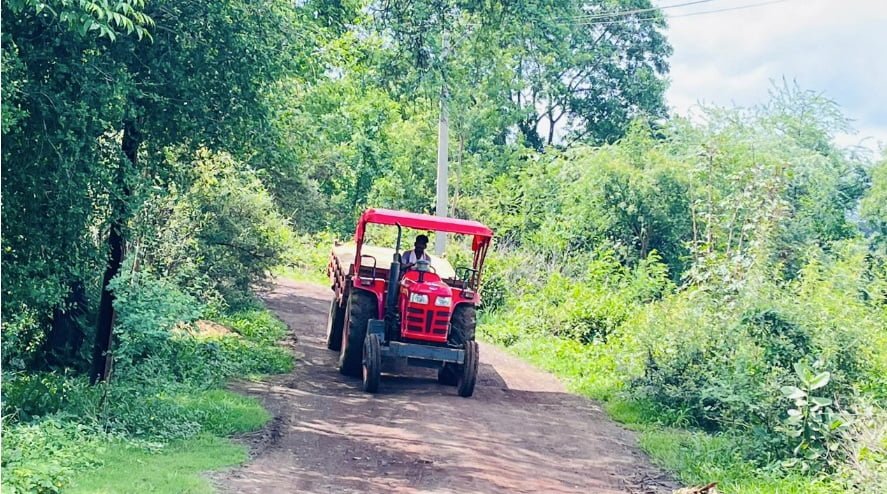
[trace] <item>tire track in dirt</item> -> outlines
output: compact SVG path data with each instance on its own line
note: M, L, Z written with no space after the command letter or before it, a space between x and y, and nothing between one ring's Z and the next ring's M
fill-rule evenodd
M292 330L297 361L295 372L260 382L237 383L236 390L260 398L275 418L265 430L245 438L253 446L253 459L243 467L214 475L214 481L222 492L266 493L287 492L431 492L668 493L677 485L653 465L637 446L633 434L610 421L594 402L568 393L557 379L488 345L481 345L481 370L473 399L457 397L454 388L438 385L433 370L410 367L387 369L377 395L362 393L359 380L343 377L335 368L337 354L326 349L324 339L331 292L326 288L279 278L264 300Z

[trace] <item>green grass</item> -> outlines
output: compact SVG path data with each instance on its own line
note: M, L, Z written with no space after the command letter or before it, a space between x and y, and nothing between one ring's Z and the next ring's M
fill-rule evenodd
M290 266L280 266L273 269L272 273L274 276L286 278L298 281L324 285L329 284L329 279L326 274L315 269Z
M776 471L764 471L742 460L740 448L741 438L724 435L717 436L704 433L677 429L647 426L641 429L639 436L640 445L653 458L654 462L674 473L684 484L699 485L717 481L719 492L751 494L822 494L840 492L841 488L826 481L794 474L787 475Z
M841 492L840 488L824 480L776 471L764 471L742 458L742 437L712 434L663 426L662 423L680 423L680 417L665 416L651 404L624 398L620 393L625 384L617 380L613 356L600 347L552 337L525 337L504 349L509 352L561 378L571 391L603 402L604 408L612 419L637 432L641 448L648 453L654 462L675 475L685 485L701 485L718 481L718 491L727 494L812 494Z
M271 416L259 403L256 399L244 396L224 390L210 390L202 393L177 396L175 400L192 416L196 417L200 423L203 431L217 435L224 436L258 430L270 420Z
M222 389L206 389L207 386L220 386L229 378L289 371L293 365L293 354L277 342L286 335L287 327L266 309L250 308L219 317L237 334L220 337L180 337L176 363L180 372L178 382L165 372L139 376L139 380L118 379L111 383L112 408L99 407L101 393L84 383L82 377L47 373L38 375L4 375L4 410L2 464L2 491L47 493L66 492L212 492L211 486L201 473L243 462L246 458L245 448L230 441L226 436L257 430L269 421L271 416L257 400Z
M65 492L76 493L213 493L212 487L203 472L240 464L248 458L245 446L235 444L229 440L206 434L202 434L194 438L170 443L156 452L121 441L107 445L97 459L104 464L96 469L78 471L73 477L70 486Z
M245 449L220 436L224 436L257 430L270 420L270 414L254 399L224 390L210 390L199 392L174 394L167 398L184 415L200 424L202 432L198 435L164 444L155 438L136 441L117 435L105 434L96 428L70 422L71 417L47 418L32 424L4 425L3 452L3 492L164 492L209 492L209 486L199 472L241 463L245 458Z

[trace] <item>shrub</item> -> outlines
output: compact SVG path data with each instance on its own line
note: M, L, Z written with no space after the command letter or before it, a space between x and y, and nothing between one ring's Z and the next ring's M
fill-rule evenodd
M40 494L61 492L67 485L73 472L77 469L89 468L97 465L97 455L101 450L105 437L102 433L86 426L55 419L48 419L32 424L4 425L2 464L2 490L6 493L35 493Z
M192 176L187 188L179 192L156 197L146 203L138 215L135 227L144 246L143 263L148 269L160 274L189 293L208 303L218 293L230 304L243 303L253 285L263 282L268 271L282 262L287 248L292 242L292 234L274 202L255 172L225 153L213 153L204 149L195 154L188 167Z
M159 279L148 273L125 273L113 280L109 288L114 291L116 318L114 329L116 344L112 351L117 372L125 378L128 373L137 372L142 363L149 358L155 361L162 359L171 360L170 340L173 334L173 328L182 323L187 324L197 319L202 311L196 299L180 291L176 286L165 280Z
M2 388L3 402L2 413L7 421L26 422L62 412L72 417L80 417L88 415L101 394L101 389L90 386L87 377L44 372L37 373L7 372L3 374Z

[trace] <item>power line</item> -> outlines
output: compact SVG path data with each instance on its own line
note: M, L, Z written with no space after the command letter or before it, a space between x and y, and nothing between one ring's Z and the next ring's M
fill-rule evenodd
M700 11L674 15L667 15L668 19L696 16L731 11L741 10L785 2L789 0L771 0L769 1L724 8ZM615 24L628 20L624 18L587 22L563 23L563 25L580 26L599 26ZM652 16L638 16L633 20L654 20L658 17Z
M748 9L768 5L787 2L789 0L772 0L770 1L762 2L732 7L688 13L667 17L671 18L688 17L707 14Z
M684 2L682 3L642 9L624 10L619 11L603 12L595 14L589 14L573 16L560 17L554 19L571 20L586 20L605 19L611 17L617 17L636 14L652 12L673 8L677 8L712 2L713 0L693 0L695 1Z

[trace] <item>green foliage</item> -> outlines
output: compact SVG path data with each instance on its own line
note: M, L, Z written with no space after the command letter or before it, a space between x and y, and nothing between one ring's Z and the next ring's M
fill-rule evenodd
M182 191L155 195L136 215L133 228L137 235L135 240L142 248L140 261L152 272L169 279L204 302L217 303L223 300L230 304L244 303L242 297L252 287L264 281L267 272L282 261L293 236L256 172L236 161L230 155L213 153L203 149L198 151L190 162L183 160L178 166L187 168L190 178Z
M151 489L175 490L175 477L186 474L186 484L205 489L205 483L192 473L241 461L243 451L206 434L221 436L258 429L271 417L256 400L218 389L229 378L284 372L292 369L292 354L278 344L286 335L286 326L264 309L254 307L216 315L218 320L231 326L230 330L205 331L200 328L226 328L206 321L191 322L201 315L202 306L168 282L144 273L124 275L114 281L118 318L112 383L91 387L85 375L51 373L5 372L2 383L4 425L3 488L12 492L58 492L74 483L80 489L115 489L124 479L115 469L128 462L144 462L151 466L138 481ZM160 470L176 458L183 458L174 475ZM114 455L105 455L100 445L115 440ZM209 445L204 453L193 445Z
M24 422L59 413L68 413L74 416L91 409L100 399L102 390L90 387L87 379L77 376L69 376L52 373L27 373L19 372L13 373L7 371L3 376L2 390L3 398L2 413L6 421Z
M115 309L117 313L117 319L114 327L117 344L113 351L115 362L120 373L137 372L137 368L147 359L159 359L166 352L173 334L172 329L180 323L190 324L200 316L200 308L195 299L183 293L173 283L141 273L132 273L116 278L110 286L115 295Z
M801 387L784 385L781 389L784 396L794 402L794 407L788 409L784 432L791 438L798 441L793 451L795 457L783 463L786 467L798 466L805 471L816 467L821 463L828 464L840 446L840 434L846 425L843 419L838 417L833 407L835 401L824 396L819 396L822 392L812 393L828 384L831 376L827 371L815 373L806 362L800 361L793 366Z
M871 170L871 185L860 203L861 215L865 221L878 242L882 245L887 245L887 156L884 156Z
M331 249L337 236L329 233L317 233L315 234L304 234L294 236L287 250L282 265L277 267L273 270L275 273L297 279L302 279L319 284L326 284L329 280L327 269Z
M145 0L137 0L112 4L108 2L96 2L85 0L70 1L60 0L12 0L6 4L15 15L29 14L44 18L48 21L57 20L70 30L84 37L94 32L97 37L104 37L114 41L120 33L135 34L140 41L144 37L151 38L149 28L154 26L153 19L144 13Z
M75 471L92 469L100 465L107 437L84 425L53 419L32 424L11 426L4 420L4 430L2 464L2 488L4 492L17 493L36 493L43 494L60 492L69 485Z
M725 492L791 492L852 490L852 478L871 478L877 484L883 462L882 433L868 425L857 432L848 418L872 403L881 412L887 391L884 377L887 366L885 258L877 225L879 167L832 146L831 137L847 125L833 102L786 84L775 88L773 104L749 110L704 109L702 125L676 119L654 130L638 123L618 144L533 156L522 166L494 177L483 190L492 199L463 204L495 228L500 239L487 274L497 308L482 315L481 335L566 378L574 389L605 401L611 414L641 429L645 447L690 483L717 481ZM681 427L695 431L685 436L667 427ZM863 223L853 223L859 206Z

